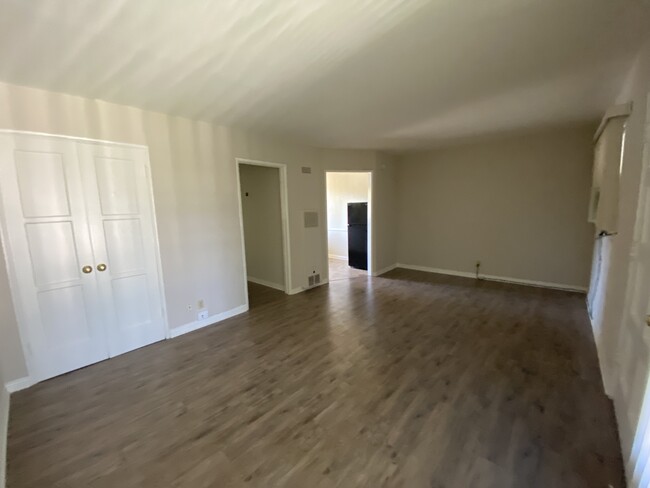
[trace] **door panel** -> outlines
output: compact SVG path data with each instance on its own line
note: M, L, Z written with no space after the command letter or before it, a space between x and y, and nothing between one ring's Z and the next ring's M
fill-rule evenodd
M64 165L63 154L43 152L32 152L16 150L14 156L22 209L24 217L70 216L70 210L66 180L66 173Z
M43 318L43 329L49 343L56 349L92 339L92 329L85 312L86 308L85 298L82 286L72 285L70 286L39 292L39 302L41 314Z
M99 192L102 215L126 215L139 213L138 202L138 191L136 187L137 181L137 166L132 159L121 159L95 156L94 163Z
M121 220L104 220L104 231L107 250L113 276L125 273L146 273L144 266L146 262L144 258L142 233L139 219L125 219Z
M108 352L100 310L97 301L97 284L93 273L81 273L81 267L94 264L80 175L75 142L46 136L0 134L0 190L5 217L3 224L3 234L9 260L8 265L14 278L12 283L14 304L21 327L21 339L25 347L32 377L38 381L108 358Z
M153 207L151 199L147 152L143 149L90 144L79 144L79 157L84 185L86 189L86 201L96 265L105 264L107 270L97 272L99 292L104 308L110 355L114 356L165 338L162 297L159 276Z
M29 223L25 224L25 231L31 258L35 284L39 287L54 285L80 279L81 275L73 223L69 221L60 221L58 222L51 222Z
M113 297L118 320L116 325L119 329L123 329L146 326L151 320L151 305L149 299L149 286L146 275L139 275L115 279L112 281Z

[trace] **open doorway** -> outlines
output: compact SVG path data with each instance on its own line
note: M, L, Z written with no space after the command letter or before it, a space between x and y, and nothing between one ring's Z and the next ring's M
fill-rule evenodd
M289 241L286 177L286 165L249 160L237 159L240 211L247 283L247 294L249 301L249 306L277 295L281 292L287 293L291 288L290 280ZM253 294L259 299L254 299Z
M326 172L327 224L327 244L329 271L329 281L343 280L371 274L372 263L371 172L349 172Z

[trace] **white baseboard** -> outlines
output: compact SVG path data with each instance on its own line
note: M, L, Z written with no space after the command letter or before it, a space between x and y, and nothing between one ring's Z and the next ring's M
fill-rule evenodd
M398 267L398 264L393 264L377 271L372 273L373 274L371 275L376 277L384 274Z
M583 287L572 285L552 282L548 282L515 278L505 277L490 275L480 275L480 278L492 281L504 282L529 286L542 288L546 288L585 293L587 292L587 287Z
M291 289L287 294L289 295L293 295L309 290L325 285L329 283L329 278L327 279L323 279L319 284L309 287L304 287L302 286Z
M276 283L261 279L249 276L248 278L247 276L247 281L257 284L275 289L282 291L286 291L284 285L281 285Z
M6 460L7 448L8 428L10 401L10 394L5 388L0 385L0 488L5 488L6 472Z
M9 393L17 392L28 388L38 383L28 376L21 378L6 383L5 387Z
M245 312L248 310L248 304L243 305L221 313L211 316L206 319L196 321L171 329L170 336L172 338L191 332L227 319Z
M470 278L475 278L475 273L456 271L443 269L424 266L399 263L395 267L405 269L414 270L432 273L463 277Z
M492 275L488 275L480 274L480 278L488 281L492 281L509 283L537 287L555 289L585 293L587 292L587 288L578 286L551 282L538 281ZM476 278L475 273L450 270L423 266L398 263L396 267L440 274L470 278Z
M348 256L337 255L329 254L328 257L329 259L345 261L348 261Z

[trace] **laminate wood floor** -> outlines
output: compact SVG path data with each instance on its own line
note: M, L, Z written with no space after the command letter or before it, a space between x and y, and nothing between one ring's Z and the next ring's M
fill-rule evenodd
M522 488L623 487L622 466L611 402L604 396L584 295L399 270L379 278L343 280L294 296L251 284L251 311L213 326L115 358L43 383L12 396L8 453L8 487L158 487L289 487Z

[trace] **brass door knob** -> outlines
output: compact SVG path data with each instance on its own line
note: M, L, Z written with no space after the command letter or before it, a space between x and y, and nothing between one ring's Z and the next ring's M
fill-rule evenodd
M107 265L102 263L102 264L97 265L97 270L101 272L105 271L107 269Z
M83 267L82 270L83 273L88 274L92 272L93 268L90 266L87 265Z

